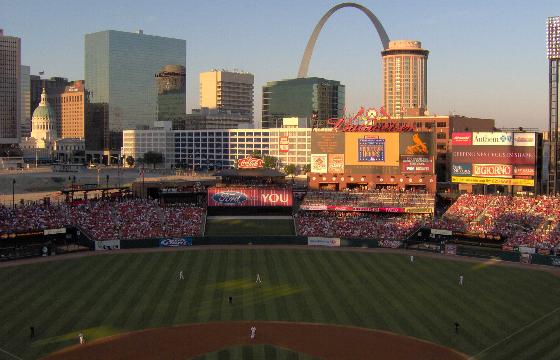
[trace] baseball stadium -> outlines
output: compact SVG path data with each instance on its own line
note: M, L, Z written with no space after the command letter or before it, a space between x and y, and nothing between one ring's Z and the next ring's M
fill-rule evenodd
M147 181L141 176L129 187L96 188L73 186L62 191L59 201L40 201L0 207L0 338L0 357L8 359L184 359L559 359L556 330L560 324L560 271L557 250L560 239L560 197L516 193L504 180L535 185L536 134L460 133L452 137L458 144L452 166L458 185L469 183L465 179L489 179L487 184L473 184L470 192L449 196L436 190L435 138L432 132L330 132L318 130L312 136L311 170L305 179L292 179L276 169L264 168L262 158L242 158L235 169L224 169L203 180L180 178ZM475 164L485 148L492 146L496 166ZM499 156L506 151L534 156ZM486 191L492 183L502 192Z

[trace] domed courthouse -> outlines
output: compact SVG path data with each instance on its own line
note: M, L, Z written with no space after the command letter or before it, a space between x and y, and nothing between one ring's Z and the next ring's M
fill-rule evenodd
M33 113L32 120L32 126L31 137L22 139L20 143L20 146L26 155L27 154L29 158L33 156L38 160L45 161L52 160L55 147L55 143L58 138L55 123L55 114L47 99L47 95L44 87L43 90L40 103Z

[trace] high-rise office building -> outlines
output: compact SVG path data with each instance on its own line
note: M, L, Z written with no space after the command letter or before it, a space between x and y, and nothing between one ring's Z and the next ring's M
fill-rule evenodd
M21 41L19 37L8 36L4 35L3 30L0 28L0 125L0 144L15 144L19 143L20 133L20 82L21 60Z
M200 100L199 102L200 108L208 108L211 112L214 108L222 112L236 115L240 115L239 127L243 127L251 126L253 122L254 94L254 75L246 72L219 70L213 70L208 72L204 72L200 74Z
M44 88L47 94L47 99L54 112L54 125L57 134L61 135L62 108L61 110L61 95L65 90L66 86L70 85L70 81L66 78L60 77L52 77L48 79L43 79L38 75L30 75L31 97L31 112L35 111L41 100L41 96Z
M382 51L383 69L383 105L386 111L390 116L423 115L425 110L427 110L427 62L429 51L422 48L420 41L404 40L398 40L394 41L390 41L388 48Z
M31 129L31 96L30 73L30 66L23 65L21 66L20 85L20 99L21 97L20 106L20 133L21 137L30 137Z
M119 153L122 145L122 130L127 129L136 129L150 126L157 118L157 95L154 76L164 65L173 64L186 66L186 41L182 40L144 34L141 30L136 33L109 30L85 35L85 84L89 97L90 105L86 122L86 158L90 161L107 163Z
M165 65L155 76L157 92L157 121L171 121L173 129L179 130L184 128L184 121L186 113L186 78L185 67L181 65Z
M554 194L560 191L560 186L558 182L560 179L560 166L558 162L560 161L560 150L559 133L560 131L558 122L560 97L559 88L560 66L560 16L556 16L547 18L547 56L549 63L549 120L550 142L550 156L548 186L548 192Z
M282 127L282 119L285 117L300 117L309 119L307 125L311 127L311 119L314 114L320 122L335 117L343 116L345 104L345 86L338 81L314 77L268 82L263 88L262 115L262 128L277 128Z
M77 80L65 88L65 90L61 95L61 128L60 139L70 138L83 139L85 132L85 118L87 106L87 94L85 91L84 80Z

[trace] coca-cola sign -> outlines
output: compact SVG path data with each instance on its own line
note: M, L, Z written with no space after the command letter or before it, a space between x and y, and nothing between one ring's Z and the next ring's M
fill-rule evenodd
M247 157L238 160L238 168L241 169L252 169L261 168L264 166L264 162L262 159L253 157Z
M223 192L219 192L213 195L212 196L212 200L215 202L225 206L239 206L249 199L245 194L241 192L231 191L225 191Z

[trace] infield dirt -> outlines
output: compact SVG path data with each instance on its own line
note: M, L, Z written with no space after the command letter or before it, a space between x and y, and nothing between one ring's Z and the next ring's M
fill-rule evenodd
M51 360L86 359L185 359L233 346L267 344L288 349L323 359L344 360L348 359L427 360L464 360L468 357L449 348L410 337L402 336L387 332L377 331L363 328L304 323L247 321L227 322L196 324L146 330L109 337L90 343L70 347L44 358ZM250 338L250 329L253 325L257 328L255 340Z

